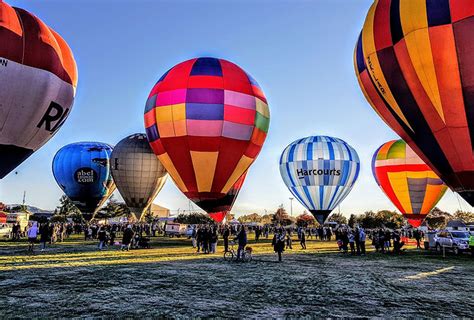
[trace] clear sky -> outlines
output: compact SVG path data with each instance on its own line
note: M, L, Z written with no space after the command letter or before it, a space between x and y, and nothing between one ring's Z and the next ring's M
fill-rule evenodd
M115 144L130 133L144 132L143 111L149 91L162 74L175 64L194 57L205 56L219 57L235 62L255 78L266 94L271 112L271 120L269 134L257 161L253 164L234 208L235 214L272 212L282 203L289 212L291 195L280 177L278 162L281 151L295 139L311 135L328 135L342 138L356 149L361 159L361 175L350 195L341 204L340 211L346 215L372 210L395 208L375 183L370 168L372 155L378 146L397 137L383 122L367 103L358 86L353 67L353 48L372 0L241 1L75 0L7 0L10 4L32 12L63 36L73 50L79 70L79 82L74 107L65 124L52 140L17 168L18 174L11 174L0 181L0 200L7 203L20 203L25 190L27 194L27 203L46 209L54 209L62 193L51 173L51 163L55 152L64 145L72 142L93 140ZM190 208L188 201L170 179L154 202L174 210ZM445 210L470 209L469 205L449 190L438 206ZM293 211L295 215L301 213L304 208L294 200Z

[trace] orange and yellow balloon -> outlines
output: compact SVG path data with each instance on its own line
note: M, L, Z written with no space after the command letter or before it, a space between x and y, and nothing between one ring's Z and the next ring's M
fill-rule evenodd
M375 180L387 196L413 227L419 227L431 210L438 202L447 190L447 186L443 182L430 168L403 140L394 140L386 143L379 147L374 154L372 161L372 169Z

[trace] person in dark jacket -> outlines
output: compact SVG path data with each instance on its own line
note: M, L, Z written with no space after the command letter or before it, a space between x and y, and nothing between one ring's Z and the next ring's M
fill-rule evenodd
M302 250L305 250L306 248L306 237L305 230L303 229L301 229L300 234L300 243Z
M228 226L226 225L224 228L222 236L223 236L224 244L224 251L227 252L228 252L229 241L230 231Z
M282 260L282 252L284 251L285 245L285 234L282 227L276 230L276 231L273 238L272 243L274 250L278 255L278 261L281 262Z
M47 223L42 223L40 226L39 232L40 234L40 243L41 251L44 251L46 248L46 244L49 240L49 224Z
M121 250L125 250L129 251L130 245L134 236L134 232L131 225L128 225L126 229L124 230L123 235L122 241Z
M235 239L234 240L234 241L238 241L238 247L237 256L237 260L240 260L242 253L244 250L247 244L247 234L245 228L245 226L241 225L240 230Z
M99 246L99 250L102 250L104 247L104 245L107 246L106 243L107 237L107 233L104 226L101 226L99 230L97 235L99 243L98 248Z

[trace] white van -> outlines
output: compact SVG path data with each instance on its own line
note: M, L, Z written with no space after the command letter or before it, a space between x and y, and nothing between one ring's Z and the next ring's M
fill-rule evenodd
M165 226L165 230L164 232L166 236L172 237L176 236L177 237L185 236L186 235L187 225L185 224L176 223L172 222L168 222Z

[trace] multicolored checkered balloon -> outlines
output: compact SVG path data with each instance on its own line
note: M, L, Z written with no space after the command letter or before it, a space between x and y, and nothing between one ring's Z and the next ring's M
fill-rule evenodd
M152 89L147 101L145 111L145 126L150 145L178 187L185 195L208 213L229 210L232 204L221 201L238 180L247 170L259 154L267 135L270 117L266 98L256 81L237 65L226 60L208 57L192 59L178 64L163 75Z
M394 140L386 143L379 147L373 155L372 164L372 172L377 183L387 196L413 227L419 227L431 210L438 202L442 197L447 189L447 187L443 182L417 154L402 140Z

